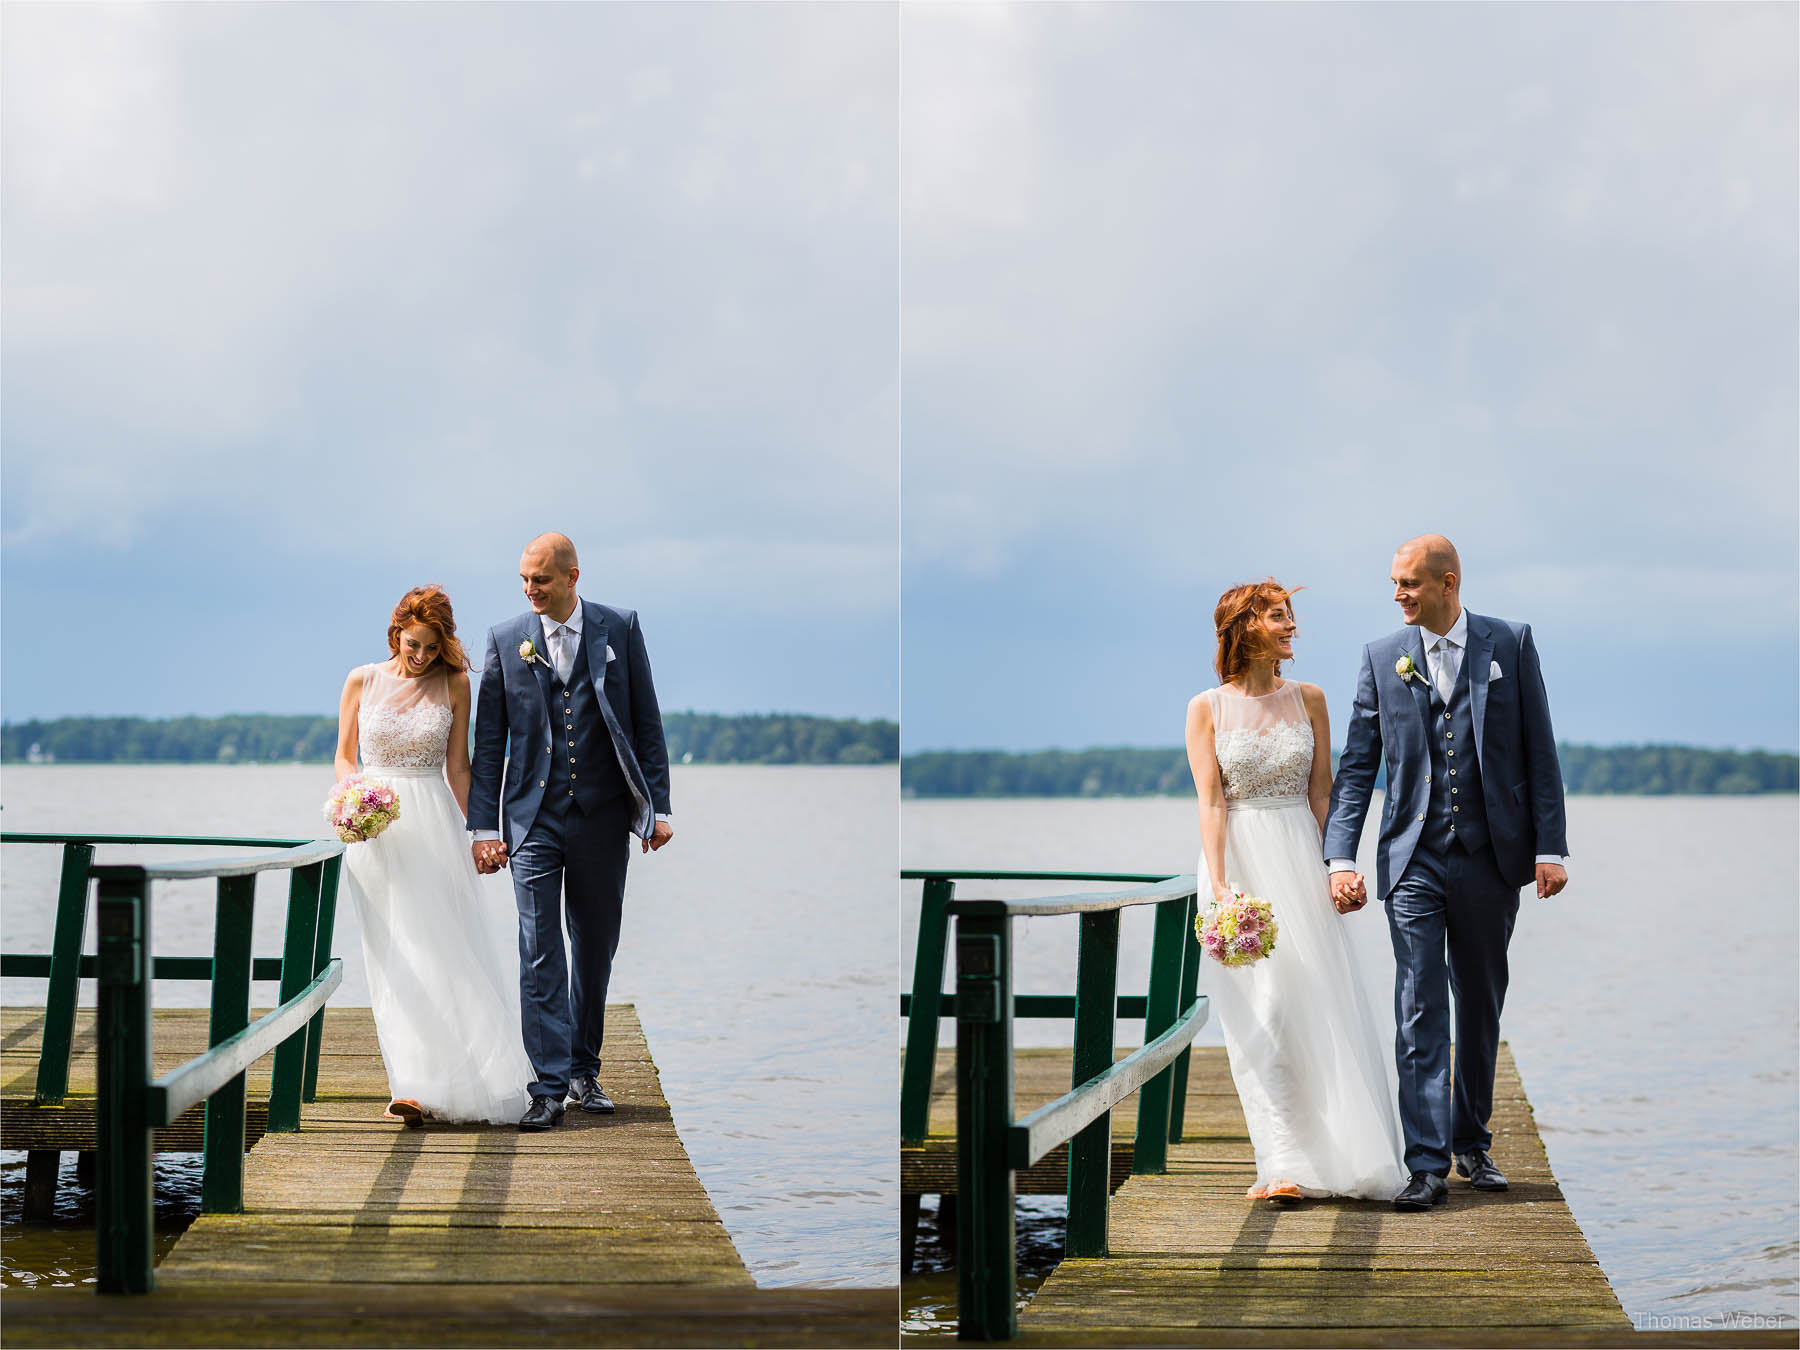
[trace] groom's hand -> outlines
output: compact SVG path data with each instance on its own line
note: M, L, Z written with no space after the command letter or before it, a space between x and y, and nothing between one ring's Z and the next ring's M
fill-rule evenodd
M1330 873L1329 885L1334 905L1342 915L1357 911L1367 903L1366 889L1362 876L1352 871Z
M1548 863L1537 863L1535 868L1537 895L1541 900L1558 894L1567 884L1567 872L1560 864Z
M477 871L485 875L493 873L506 866L507 852L505 844L498 840L479 840L472 843L472 855Z
M647 852L659 849L672 840L673 832L671 824L665 820L656 820L654 824L652 834L649 838L642 840L641 851Z

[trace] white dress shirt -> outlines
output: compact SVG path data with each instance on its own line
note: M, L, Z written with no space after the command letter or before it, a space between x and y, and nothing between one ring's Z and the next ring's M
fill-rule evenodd
M1453 689L1467 649L1467 611L1459 607L1457 616L1446 634L1438 634L1421 625L1419 631L1426 658L1427 676L1433 688L1439 690L1447 686ZM1333 858L1327 861L1328 872L1354 871L1354 860ZM1560 855L1537 855L1534 862L1566 865L1566 859Z
M581 601L576 597L571 612L565 620L559 622L546 615L539 615L548 647L547 655L552 669L560 683L566 684L573 669L573 663L580 646L583 629L583 613ZM477 829L470 832L474 842L497 840L502 837L498 830ZM654 818L659 821L671 820L671 814L658 812ZM603 691L596 690L596 697L604 697Z

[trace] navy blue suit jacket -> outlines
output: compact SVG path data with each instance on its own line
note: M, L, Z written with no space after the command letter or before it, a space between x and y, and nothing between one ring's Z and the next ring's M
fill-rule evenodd
M550 706L554 675L546 663L550 650L540 615L529 612L490 629L476 704L476 723L467 824L470 829L500 829L510 851L522 844L541 806L549 767L549 746L553 741ZM651 671L636 613L583 600L582 649L608 733L635 803L633 832L647 839L653 832L655 813L670 813L668 756ZM545 661L526 662L517 649L528 639Z
M1567 855L1564 794L1545 686L1529 626L1466 612L1468 644L1464 656L1488 830L1502 879L1521 887L1534 879L1536 855ZM1385 754L1387 784L1377 849L1377 894L1384 900L1405 871L1420 840L1429 803L1431 717L1427 665L1418 628L1405 627L1364 647L1355 699L1334 784L1324 838L1324 858L1355 858L1379 764ZM1395 665L1405 654L1423 678L1402 681Z

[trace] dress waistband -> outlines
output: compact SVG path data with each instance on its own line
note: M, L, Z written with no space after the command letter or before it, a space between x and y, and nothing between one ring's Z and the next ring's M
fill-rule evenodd
M1299 807L1309 807L1308 797L1301 795L1284 795L1282 796L1258 796L1238 798L1227 798L1226 803L1228 811L1241 809L1260 810L1269 810Z
M425 778L442 777L444 773L444 765L426 768L392 766L365 764L363 771L365 776L375 776L399 778Z

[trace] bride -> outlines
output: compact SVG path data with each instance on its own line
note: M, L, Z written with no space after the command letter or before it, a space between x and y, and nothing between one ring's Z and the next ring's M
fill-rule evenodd
M1388 1200L1406 1183L1401 1127L1379 1032L1328 887L1320 848L1331 783L1327 705L1319 687L1280 678L1297 630L1288 591L1271 580L1228 590L1214 612L1220 686L1193 697L1186 714L1186 746L1198 795L1203 851L1199 868L1201 894L1227 899L1233 888L1270 902L1278 927L1278 943L1267 958L1245 967L1213 969L1212 996L1255 1154L1256 1178L1247 1197L1285 1204L1325 1194Z
M507 970L503 954L510 949L512 904L485 903L467 842L465 818L470 780L468 729L471 699L467 657L458 639L449 598L440 587L426 586L407 591L393 612L387 632L390 660L352 669L342 690L335 770L339 777L356 772L359 749L365 775L388 782L399 794L400 816L378 837L346 847L343 875L360 920L372 1012L393 1099L387 1114L416 1128L429 1118L512 1124L529 1103L522 1086L532 1078L519 1033L517 970Z

